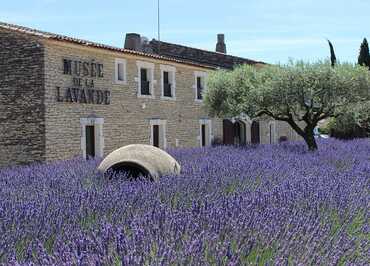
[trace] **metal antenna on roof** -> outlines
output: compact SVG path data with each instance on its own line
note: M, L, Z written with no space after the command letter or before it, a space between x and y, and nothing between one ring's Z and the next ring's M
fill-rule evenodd
M158 54L160 54L160 0L157 1L158 11L157 17L158 19Z

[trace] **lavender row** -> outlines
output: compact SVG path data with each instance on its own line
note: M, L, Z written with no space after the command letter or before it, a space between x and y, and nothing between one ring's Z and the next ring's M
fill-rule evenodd
M94 171L99 161L85 161L78 159L44 165L33 165L0 170L0 264L9 265L223 265L335 265L340 264L365 265L369 264L369 250L370 150L370 140L356 140L348 142L325 140L320 143L320 151L313 153L307 152L303 143L292 143L277 145L248 146L239 148L223 146L205 148L174 150L169 152L181 163L183 171L181 176L166 176L156 183L142 181L126 182L121 178L107 180Z

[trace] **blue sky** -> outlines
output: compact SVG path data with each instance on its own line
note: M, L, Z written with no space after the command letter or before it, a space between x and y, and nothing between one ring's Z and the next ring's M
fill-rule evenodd
M268 0L232 0L228 1L212 0L161 0L161 40L211 50L215 49L216 33L225 33L228 53L270 63L287 62L289 58L313 61L327 58L329 53L326 37L333 42L338 60L343 61L356 62L360 45L364 37L370 38L370 0L292 0L288 1ZM128 32L136 32L146 36L150 39L157 38L157 0L112 1L48 0L2 0L0 11L0 21L18 24L35 28L121 47L124 43L124 35Z

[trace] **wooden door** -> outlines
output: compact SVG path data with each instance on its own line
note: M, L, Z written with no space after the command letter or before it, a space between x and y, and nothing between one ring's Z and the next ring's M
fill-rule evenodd
M234 143L234 126L232 122L230 120L226 119L224 120L223 121L223 144L228 145L233 145Z
M237 121L234 125L234 144L236 145L240 145L241 143L241 125L239 121Z
M254 144L259 144L260 142L260 126L258 121L253 121L251 127L251 143Z
M90 125L86 126L86 156L87 158L91 157L95 157L95 129L93 125Z

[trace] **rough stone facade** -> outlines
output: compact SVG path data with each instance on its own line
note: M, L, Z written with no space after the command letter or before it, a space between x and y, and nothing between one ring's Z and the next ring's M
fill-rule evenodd
M41 42L36 38L6 30L0 28L0 152L0 166L10 165L16 163L27 163L37 161L43 161L45 158L45 134L44 115L45 111L44 98L44 50Z
M207 71L207 69L194 67L134 56L71 44L67 44L56 41L46 41L45 45L46 91L45 99L46 111L45 117L46 131L46 160L63 159L81 154L81 128L80 119L93 116L104 119L103 129L104 141L104 155L122 146L135 143L150 144L150 120L155 119L166 120L166 130L167 148L200 146L199 139L200 129L199 120L209 118L201 102L195 102L194 82L194 71ZM95 87L111 90L111 105L100 105L56 102L56 86L63 88L73 86L71 77L63 74L63 58L85 61L93 59L104 65L104 78L95 79ZM139 98L137 94L138 84L137 80L138 74L137 61L142 61L154 63L154 98ZM176 67L176 100L161 99L160 76L160 65L170 65ZM114 80L115 66L115 59L127 59L127 85L115 84ZM221 138L222 125L220 119L212 119L212 134Z
M116 149L129 144L153 144L153 124L157 124L162 128L158 131L164 136L160 143L164 148L191 147L201 146L202 141L210 145L213 140L223 141L223 119L209 117L201 101L196 100L197 77L215 69L213 65L203 65L208 62L190 62L182 59L127 50L94 43L8 24L0 23L0 166L39 161L61 160L87 154L88 127L93 125L93 137L97 156L104 156ZM260 143L276 143L281 136L285 136L290 140L300 139L286 123L261 120L259 129L260 135ZM152 66L150 73L152 77L153 91L151 97L139 97L138 92L140 80L139 73L140 64ZM175 97L171 99L162 97L162 69L175 69ZM243 140L247 143L251 143L251 122L247 117L239 121L244 123ZM117 82L117 61L125 62L126 82ZM65 66L66 60L81 65L81 70L85 73L69 72ZM82 90L88 92L94 90L97 94L94 103L87 101L88 95L83 95ZM104 100L98 93L108 93ZM90 72L85 69L85 61L87 67L91 64ZM76 84L76 78L81 79L82 84ZM227 56L233 60L237 57ZM216 57L221 55L214 53ZM233 64L228 61L224 63Z

